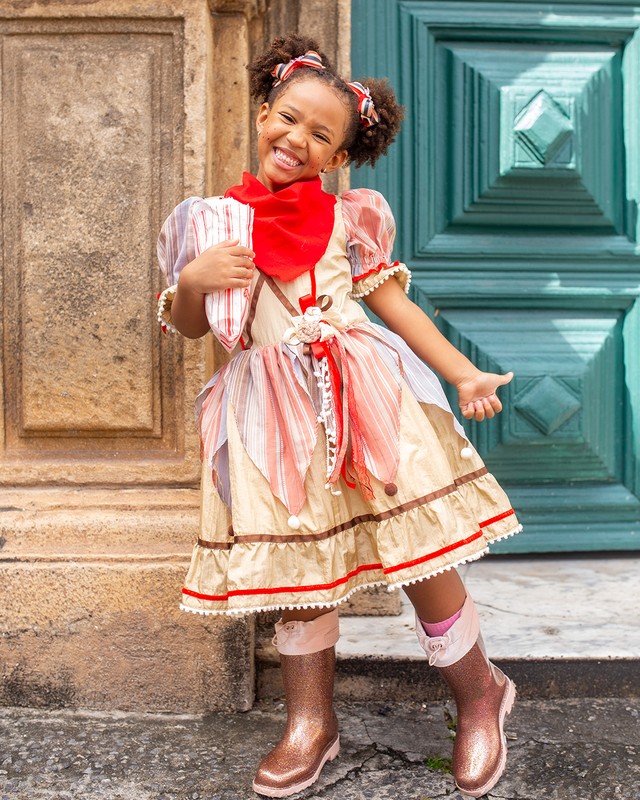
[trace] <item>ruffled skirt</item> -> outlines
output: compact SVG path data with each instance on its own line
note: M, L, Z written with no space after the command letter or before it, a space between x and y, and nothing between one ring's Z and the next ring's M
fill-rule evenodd
M325 488L327 456L324 436L317 435L303 483L304 503L298 512L299 529L289 527L290 511L272 491L272 485L248 453L232 402L222 404L215 434L218 458L214 474L207 459L203 462L201 528L183 590L182 608L193 612L234 614L281 608L336 606L359 588L383 584L392 590L484 555L490 543L521 530L507 496L471 447L471 458L462 458L461 450L469 446L432 372L418 360L400 339L376 326L369 326L388 341L400 356L400 397L397 442L399 465L392 482L369 475L373 498L368 500L359 489L350 488L342 476L332 490Z

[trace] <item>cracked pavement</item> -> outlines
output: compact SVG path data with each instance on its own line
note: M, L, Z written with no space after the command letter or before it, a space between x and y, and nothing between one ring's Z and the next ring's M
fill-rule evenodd
M258 707L246 714L213 714L201 716L0 709L0 800L256 800L250 785L258 758L277 741L285 718L282 705ZM507 722L510 751L506 773L489 797L499 800L635 800L640 797L640 705L637 699L599 699L519 700ZM318 783L295 798L331 800L440 800L462 800L449 775L426 768L426 757L450 758L452 744L445 717L454 707L444 703L340 704L342 750L338 759L326 766Z

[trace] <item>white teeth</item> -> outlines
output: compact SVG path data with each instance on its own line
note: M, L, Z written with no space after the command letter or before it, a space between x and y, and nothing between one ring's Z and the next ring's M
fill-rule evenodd
M282 161L288 165L294 167L299 166L302 162L297 159L291 157L286 154L280 149L276 148L275 152L276 152L278 159Z

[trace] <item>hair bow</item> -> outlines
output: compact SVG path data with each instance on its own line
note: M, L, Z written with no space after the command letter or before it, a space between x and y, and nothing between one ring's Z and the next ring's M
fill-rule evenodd
M273 85L274 88L287 79L296 68L312 68L320 70L326 69L319 54L315 51L308 51L303 55L292 59L288 62L279 64L273 69L271 73L276 79Z
M363 86L360 82L355 81L346 84L354 91L358 98L358 111L360 115L361 122L367 127L377 124L380 120L378 112L376 110L368 88Z

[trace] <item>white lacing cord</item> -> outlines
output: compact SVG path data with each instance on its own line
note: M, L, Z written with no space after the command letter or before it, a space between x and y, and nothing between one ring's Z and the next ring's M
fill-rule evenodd
M325 488L330 489L332 494L338 496L342 494L341 490L335 488L328 482L335 469L337 458L337 429L334 400L330 377L330 372L326 356L320 362L318 370L314 371L320 395L321 410L317 418L324 426L326 442L326 481Z

